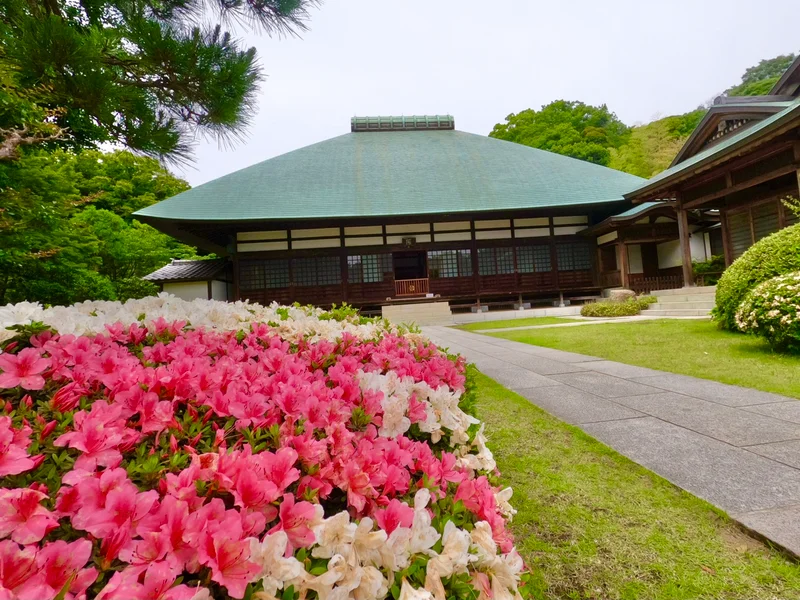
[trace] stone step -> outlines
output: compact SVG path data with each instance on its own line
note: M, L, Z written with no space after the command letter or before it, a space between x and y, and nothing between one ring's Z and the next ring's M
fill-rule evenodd
M680 304L688 302L715 302L715 296L708 294L699 294L697 295L684 295L656 296L659 303Z
M711 294L715 294L716 290L716 286L696 286L692 287L687 287L665 290L660 290L652 293L654 295L662 296L678 295Z
M657 316L661 317L666 316L672 316L677 317L682 316L686 317L695 316L709 316L709 310L701 309L681 309L659 310L648 309L640 313L645 316Z
M708 301L696 302L691 301L687 302L662 302L651 304L647 310L683 310L700 309L709 311L714 308L715 303L712 301Z

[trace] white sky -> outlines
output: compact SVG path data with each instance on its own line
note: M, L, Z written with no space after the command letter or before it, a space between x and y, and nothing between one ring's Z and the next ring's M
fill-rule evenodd
M691 110L737 82L745 69L762 59L800 50L800 2L793 0L636 0L483 0L328 0L312 12L309 31L300 39L275 39L250 33L243 37L256 48L267 79L261 86L259 105L247 138L230 149L208 140L198 143L195 165L178 172L194 186L302 146L348 132L351 116L418 114L453 114L459 130L485 135L509 113L540 106L556 99L580 100L590 104L606 104L628 125Z

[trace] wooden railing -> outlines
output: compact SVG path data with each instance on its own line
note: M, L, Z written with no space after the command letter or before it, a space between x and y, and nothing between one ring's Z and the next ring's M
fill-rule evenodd
M418 296L427 294L429 291L429 282L428 278L420 278L418 279L395 280L395 288L397 296Z
M617 269L617 271L608 271L600 273L600 283L601 287L606 288L617 287L621 286L621 278L620 273Z
M718 272L712 272L700 274L695 275L695 285L700 286L715 285L716 283L722 275L722 271Z
M630 283L629 288L639 294L646 294L654 291L681 288L684 284L682 275L674 275L672 276L663 276L633 279Z

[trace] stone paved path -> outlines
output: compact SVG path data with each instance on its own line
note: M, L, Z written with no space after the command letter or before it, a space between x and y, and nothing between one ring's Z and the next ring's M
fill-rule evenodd
M800 555L800 401L783 396L532 345L441 327L422 328L433 341L467 357L485 374L559 418L578 427L629 458L718 507L755 532Z

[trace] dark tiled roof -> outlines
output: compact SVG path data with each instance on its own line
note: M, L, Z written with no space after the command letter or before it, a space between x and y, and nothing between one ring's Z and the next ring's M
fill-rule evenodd
M454 130L431 131L384 131L345 134L265 161L217 179L138 211L135 215L151 223L159 221L255 221L355 217L367 217L466 213L480 211L567 207L621 201L623 193L644 184L645 180L629 174L580 160L510 142Z
M217 275L221 273L225 268L227 260L223 259L199 260L174 260L169 264L143 277L143 279L154 282L193 281L199 281L212 279Z

